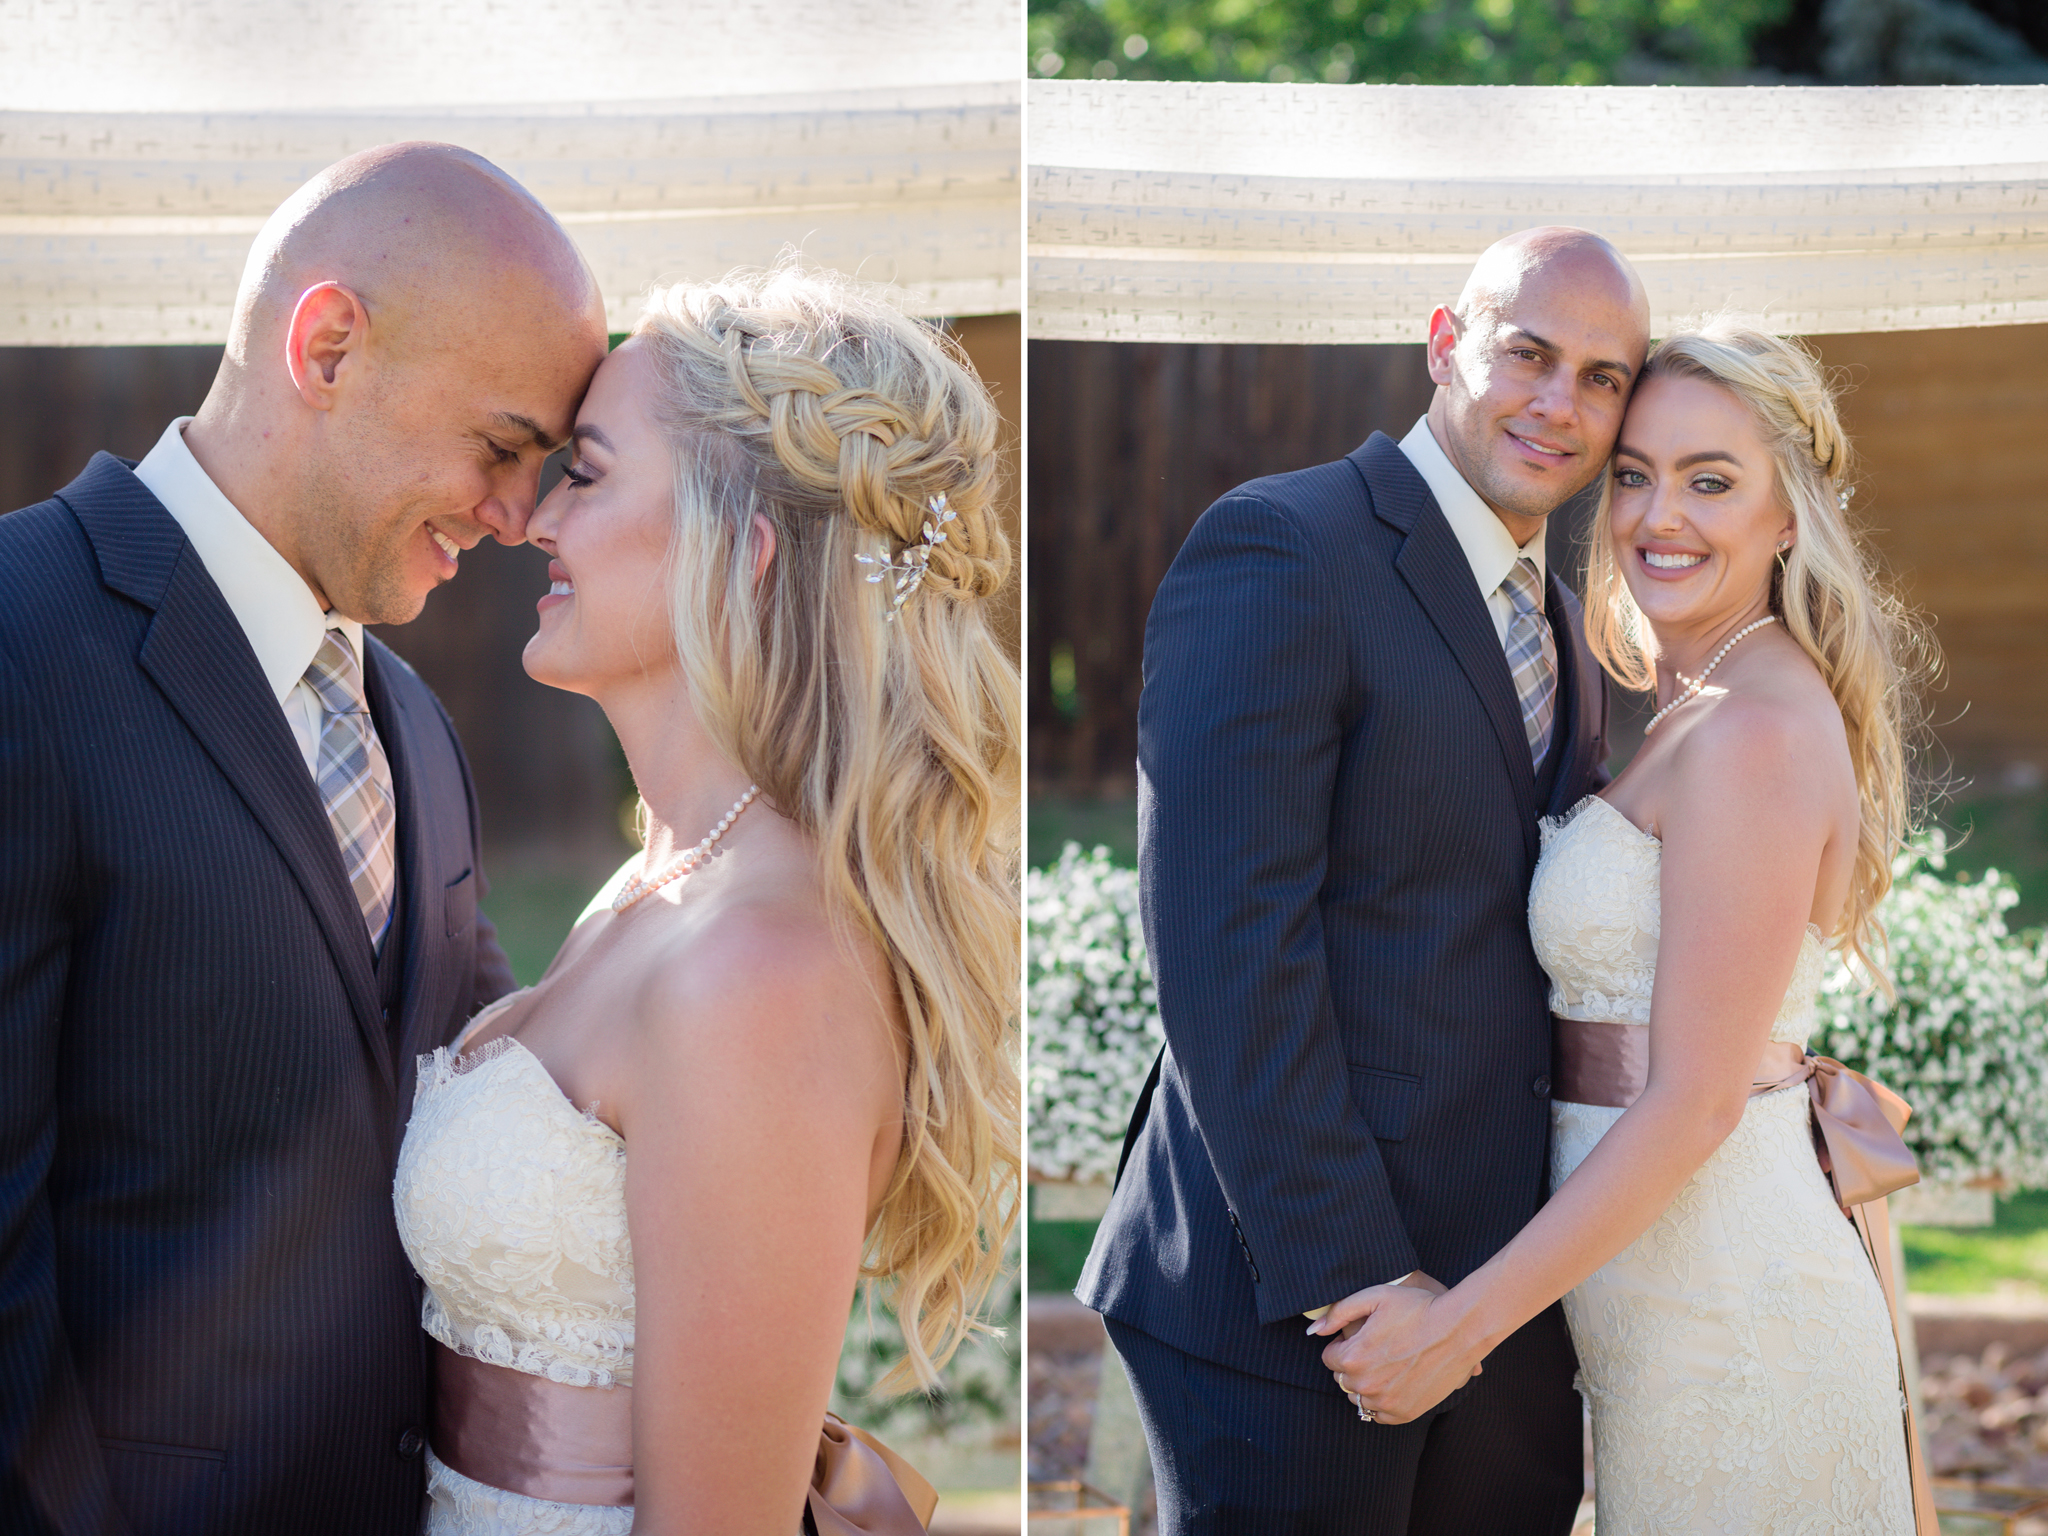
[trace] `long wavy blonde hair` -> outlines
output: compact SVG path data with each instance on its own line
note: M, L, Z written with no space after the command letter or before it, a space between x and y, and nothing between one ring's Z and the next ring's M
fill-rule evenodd
M1841 709L1860 798L1859 838L1849 894L1832 939L1888 994L1891 985L1874 955L1886 945L1875 910L1890 887L1892 862L1907 833L1911 811L1906 757L1909 743L1923 723L1920 686L1939 665L1931 639L1882 579L1870 545L1846 513L1854 489L1852 445L1841 427L1835 390L1815 356L1798 343L1730 320L1714 319L1665 339L1652 351L1640 378L1693 377L1719 386L1747 406L1772 459L1778 496L1795 517L1796 537L1771 574L1770 609L1814 662ZM1636 691L1654 688L1654 652L1646 623L1617 567L1608 527L1613 480L1606 480L1588 546L1585 613L1588 647L1617 683Z
M843 917L886 956L907 1040L903 1149L864 1252L863 1275L888 1283L907 1349L886 1387L935 1386L939 1369L979 1320L1015 1216L1020 1137L1015 1035L1020 993L1020 678L991 630L987 600L1006 580L1011 555L996 512L999 413L961 351L939 331L905 316L876 289L788 263L657 291L635 333L661 378L657 414L676 456L671 608L680 659L697 710L721 750L816 841ZM921 544L932 501L942 496L953 514L920 587L890 619L894 578L872 585L857 555L898 557ZM775 556L757 585L752 555L756 514L774 527Z

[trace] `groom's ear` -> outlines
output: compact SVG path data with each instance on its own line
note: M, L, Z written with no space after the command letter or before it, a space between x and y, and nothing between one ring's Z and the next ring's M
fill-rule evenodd
M301 294L293 310L286 338L286 365L296 390L307 404L318 410L332 410L341 392L344 370L361 352L367 340L370 321L368 307L357 293L339 282L329 281L311 286Z
M1461 326L1457 317L1448 306L1439 306L1431 313L1426 348L1428 371L1433 382L1439 385L1449 385L1452 381L1451 355L1459 339Z

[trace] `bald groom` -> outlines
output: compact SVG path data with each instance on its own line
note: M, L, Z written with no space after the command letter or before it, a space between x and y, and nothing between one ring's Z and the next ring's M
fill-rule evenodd
M1634 271L1603 239L1568 228L1514 234L1484 253L1459 299L1432 314L1426 358L1436 388L1429 411L1399 442L1377 433L1342 461L1240 485L1201 515L1160 586L1147 623L1139 720L1140 899L1167 1043L1126 1142L1126 1161L1079 1287L1126 1363L1153 1455L1162 1536L1566 1536L1583 1486L1574 1356L1557 1306L1500 1344L1473 1380L1412 1424L1366 1423L1335 1383L1303 1319L1367 1285L1457 1283L1512 1238L1544 1199L1551 1038L1545 981L1524 918L1542 814L1559 812L1604 781L1606 694L1573 594L1544 563L1545 518L1604 470L1648 342L1648 309Z
M470 773L450 721L420 679L362 626L408 621L481 539L522 542L544 456L563 441L607 338L597 286L566 234L532 197L486 160L447 145L403 144L365 151L319 174L272 216L249 257L219 374L197 416L172 423L140 464L102 454L52 499L0 518L0 1532L103 1536L402 1536L418 1529L429 1387L418 1292L393 1224L390 1188L416 1061L513 982L487 918Z

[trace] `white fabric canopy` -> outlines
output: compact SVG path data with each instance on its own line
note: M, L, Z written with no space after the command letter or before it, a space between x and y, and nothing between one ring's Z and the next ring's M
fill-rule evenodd
M0 305L0 345L148 344L222 341L246 252L267 215L312 173L353 151L398 139L437 139L474 149L519 178L560 217L596 269L614 328L626 328L656 280L711 277L798 245L812 261L899 286L913 311L933 316L1020 310L1021 5L1015 0L920 0L878 5L829 0L730 0L715 7L635 4L630 0L184 0L175 5L0 0Z
M1725 307L1760 316L1780 332L1822 333L2048 322L2048 87L1719 89L1328 86L1035 82L1028 88L1030 335L1048 339L1351 343L1419 341L1432 308L1455 297L1477 253L1505 233L1546 222L1580 225L1610 237L1642 271L1660 333L1679 318Z

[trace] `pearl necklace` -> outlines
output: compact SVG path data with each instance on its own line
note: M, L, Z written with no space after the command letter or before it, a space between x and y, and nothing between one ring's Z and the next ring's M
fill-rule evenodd
M672 869L650 882L639 875L631 876L611 902L614 913L621 913L655 891L689 874L704 861L712 848L759 793L758 785L751 785L706 837L684 853Z
M1734 646L1752 632L1776 621L1776 615L1766 615L1738 631L1727 640L1706 666L1698 677L1689 679L1674 669L1674 675L1687 685L1671 702L1656 712L1644 727L1645 738L1667 715L1700 693L1711 674Z

